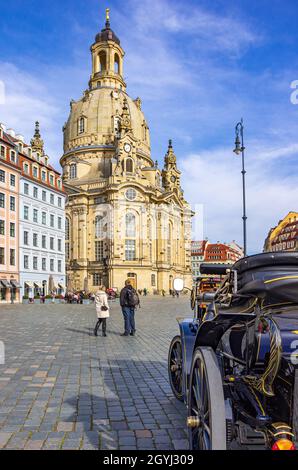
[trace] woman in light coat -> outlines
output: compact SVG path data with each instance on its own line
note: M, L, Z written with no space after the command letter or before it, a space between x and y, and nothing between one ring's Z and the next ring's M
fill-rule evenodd
M98 320L95 327L94 331L94 335L97 336L98 330L101 324L102 324L102 332L104 337L106 337L106 319L110 316L109 313L108 296L107 298L106 290L105 286L99 286L99 289L95 296L95 300L96 312Z

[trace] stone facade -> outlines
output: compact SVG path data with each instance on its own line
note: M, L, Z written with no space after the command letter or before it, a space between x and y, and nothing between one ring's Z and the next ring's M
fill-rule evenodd
M47 295L52 290L59 294L65 293L65 201L66 195L63 189L61 175L49 163L49 158L44 151L38 123L36 123L35 133L31 143L31 147L24 146L23 152L19 154L19 162L21 170L20 189L20 222L19 226L20 238L20 276L21 294L32 298L40 294Z
M279 221L276 227L270 229L270 230L264 244L264 252L289 251L298 251L298 212L291 211L283 219Z
M19 291L19 233L18 229L19 225L19 191L20 171L18 167L18 149L17 141L21 144L21 140L14 138L12 129L6 132L5 126L0 124L0 303L18 302L20 298Z
M191 224L192 211L183 196L180 184L180 175L171 140L166 154L164 167L161 171L151 158L149 128L141 107L140 97L134 100L129 97L123 77L123 64L124 52L116 35L111 29L108 17L105 26L91 47L92 61L92 72L88 88L81 99L70 103L71 109L69 118L64 127L64 154L61 160L64 184L68 197L66 212L67 221L66 238L66 249L68 284L69 289L95 290L100 283L120 289L128 277L138 289L146 288L151 292L171 289L174 277L183 277L187 285L191 285L190 254Z

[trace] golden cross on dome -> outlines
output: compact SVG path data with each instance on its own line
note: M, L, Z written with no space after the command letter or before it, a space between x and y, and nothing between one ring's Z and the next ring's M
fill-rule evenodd
M110 19L110 9L108 8L106 8L106 20L109 21Z

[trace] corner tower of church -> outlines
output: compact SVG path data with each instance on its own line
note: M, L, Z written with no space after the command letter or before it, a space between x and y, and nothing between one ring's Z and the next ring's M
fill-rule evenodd
M133 99L127 94L123 74L124 52L118 38L111 28L109 10L107 10L105 27L97 34L91 47L92 69L89 85L79 100L70 102L70 115L64 127L64 154L61 159L65 189L68 195L66 226L66 248L68 289L82 289L94 292L99 284L120 289L128 277L138 289L146 288L150 292L169 291L175 277L183 277L188 285L191 281L190 262L191 211L183 196L183 192L180 186L180 175L171 140L165 158L164 170L160 170L151 158L149 127L143 113L140 98Z

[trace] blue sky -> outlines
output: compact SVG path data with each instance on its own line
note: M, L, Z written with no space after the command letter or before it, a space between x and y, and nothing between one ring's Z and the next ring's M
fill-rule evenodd
M298 58L297 1L261 0L224 0L202 1L136 0L100 2L96 0L22 0L1 3L0 30L0 79L5 83L6 101L0 107L0 120L30 140L35 120L40 120L47 151L57 167L62 151L62 127L68 115L70 100L79 98L87 87L91 66L89 48L96 34L103 26L106 6L111 9L111 23L126 52L124 73L128 86L128 93L133 97L140 96L151 131L152 157L162 163L169 137L173 139L179 166L183 173L183 184L186 198L200 210L203 204L204 217L203 234L200 223L194 224L195 236L207 236L213 241L242 240L241 213L242 209L240 162L232 153L235 123L243 116L245 123L247 174L248 246L251 253L260 251L269 228L277 223L288 211L297 209L298 106L290 103L291 82L298 79Z

